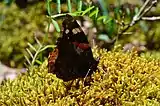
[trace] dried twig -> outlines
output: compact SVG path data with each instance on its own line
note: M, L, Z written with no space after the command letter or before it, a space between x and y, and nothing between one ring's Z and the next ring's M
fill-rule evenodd
M139 21L142 19L146 19L143 17L147 12L149 12L152 7L156 4L157 4L157 0L146 0L144 4L140 9L139 11L133 18L129 25L126 26L118 35L118 37L122 35L123 35L123 33L127 31L130 27L134 25Z
M160 20L160 16L153 16L151 17L142 17L142 21L143 20L151 21Z

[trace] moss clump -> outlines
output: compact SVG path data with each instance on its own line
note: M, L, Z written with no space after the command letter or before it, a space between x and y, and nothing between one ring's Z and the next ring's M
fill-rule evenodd
M43 39L45 36L45 28L47 25L47 19L45 15L45 4L43 3L38 3L32 6L30 6L24 10L19 9L15 4L13 4L9 7L4 6L4 4L0 3L0 46L0 59L2 63L7 65L11 67L16 67L20 68L23 67L25 59L24 56L26 53L25 49L28 47L27 43L29 42L35 46L36 46L34 39L34 35L35 36L40 39Z
M79 85L78 87L75 80L72 84L69 82L64 82L57 78L53 74L47 73L47 61L42 66L38 68L30 69L26 74L19 77L12 81L8 80L0 86L0 105L24 105L22 104L31 105L55 105L60 106L67 105L65 106L74 105L91 105L95 106L100 105L106 105L110 106L121 105L133 106L138 105L145 105L156 106L160 105L160 62L157 60L147 60L143 58L138 57L136 53L109 52L101 50L96 53L101 56L100 61L97 72L95 72L92 76L93 79L88 86L83 86L82 80L78 81ZM70 87L70 89L67 88Z

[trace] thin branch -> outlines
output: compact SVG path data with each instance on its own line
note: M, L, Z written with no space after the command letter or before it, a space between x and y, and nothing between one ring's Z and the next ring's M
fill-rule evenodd
M40 44L39 47L35 54L34 55L34 56L32 60L31 65L34 65L36 59L38 55L40 50L41 50L42 46Z
M146 2L144 3L144 5L140 8L140 11L133 17L132 21L131 21L130 26L133 26L136 22L139 21L148 11L150 11L150 9L157 3L157 0L154 0L153 2L152 0L146 0ZM147 7L148 4L149 4L149 2L151 2L151 4ZM151 1L152 1L152 2Z
M153 0L151 4L148 8L147 7L141 15L140 18L144 16L146 13L150 11L153 6L157 3L157 0L154 0L154 2Z
M132 21L130 25L131 26L137 21L141 18L139 17L144 11L146 7L151 0L146 0L144 4L140 9L138 13L134 16Z
M140 21L145 14L150 11L150 10L157 2L157 0L146 0L142 7L141 7L139 11L133 18L129 25L128 25L118 34L118 38L120 36L125 32L132 26L134 25L139 21ZM150 6L149 4L151 2ZM148 6L148 5L149 5L149 6Z
M160 20L160 16L153 16L151 17L142 17L142 21L143 20L151 21Z

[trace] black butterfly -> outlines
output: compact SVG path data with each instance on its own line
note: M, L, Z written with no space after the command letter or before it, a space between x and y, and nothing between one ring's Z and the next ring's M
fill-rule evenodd
M96 61L93 57L92 51L87 38L85 34L77 22L72 16L68 15L66 15L66 17L62 24L63 28L62 37L58 38L56 45L58 45L57 46L54 51L50 53L48 61L49 71L50 72L56 74L57 77L62 79L65 81L73 80L74 79L79 78L83 78L92 74L97 68L98 61Z

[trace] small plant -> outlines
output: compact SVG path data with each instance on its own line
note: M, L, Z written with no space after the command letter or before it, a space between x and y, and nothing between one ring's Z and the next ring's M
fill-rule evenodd
M38 47L36 48L31 45L33 44L28 43L28 45L30 48L31 49L26 48L26 50L31 58L32 59L28 59L30 58L25 55L25 59L27 60L26 66L30 65L28 66L32 66L31 67L35 65L36 62L37 64L41 65L43 61L40 61L38 58L39 54L46 50L46 49L50 48L54 48L56 46L51 45L43 46L35 36L36 43L38 44ZM34 52L33 54L31 51L32 49ZM28 62L28 65L27 64Z

